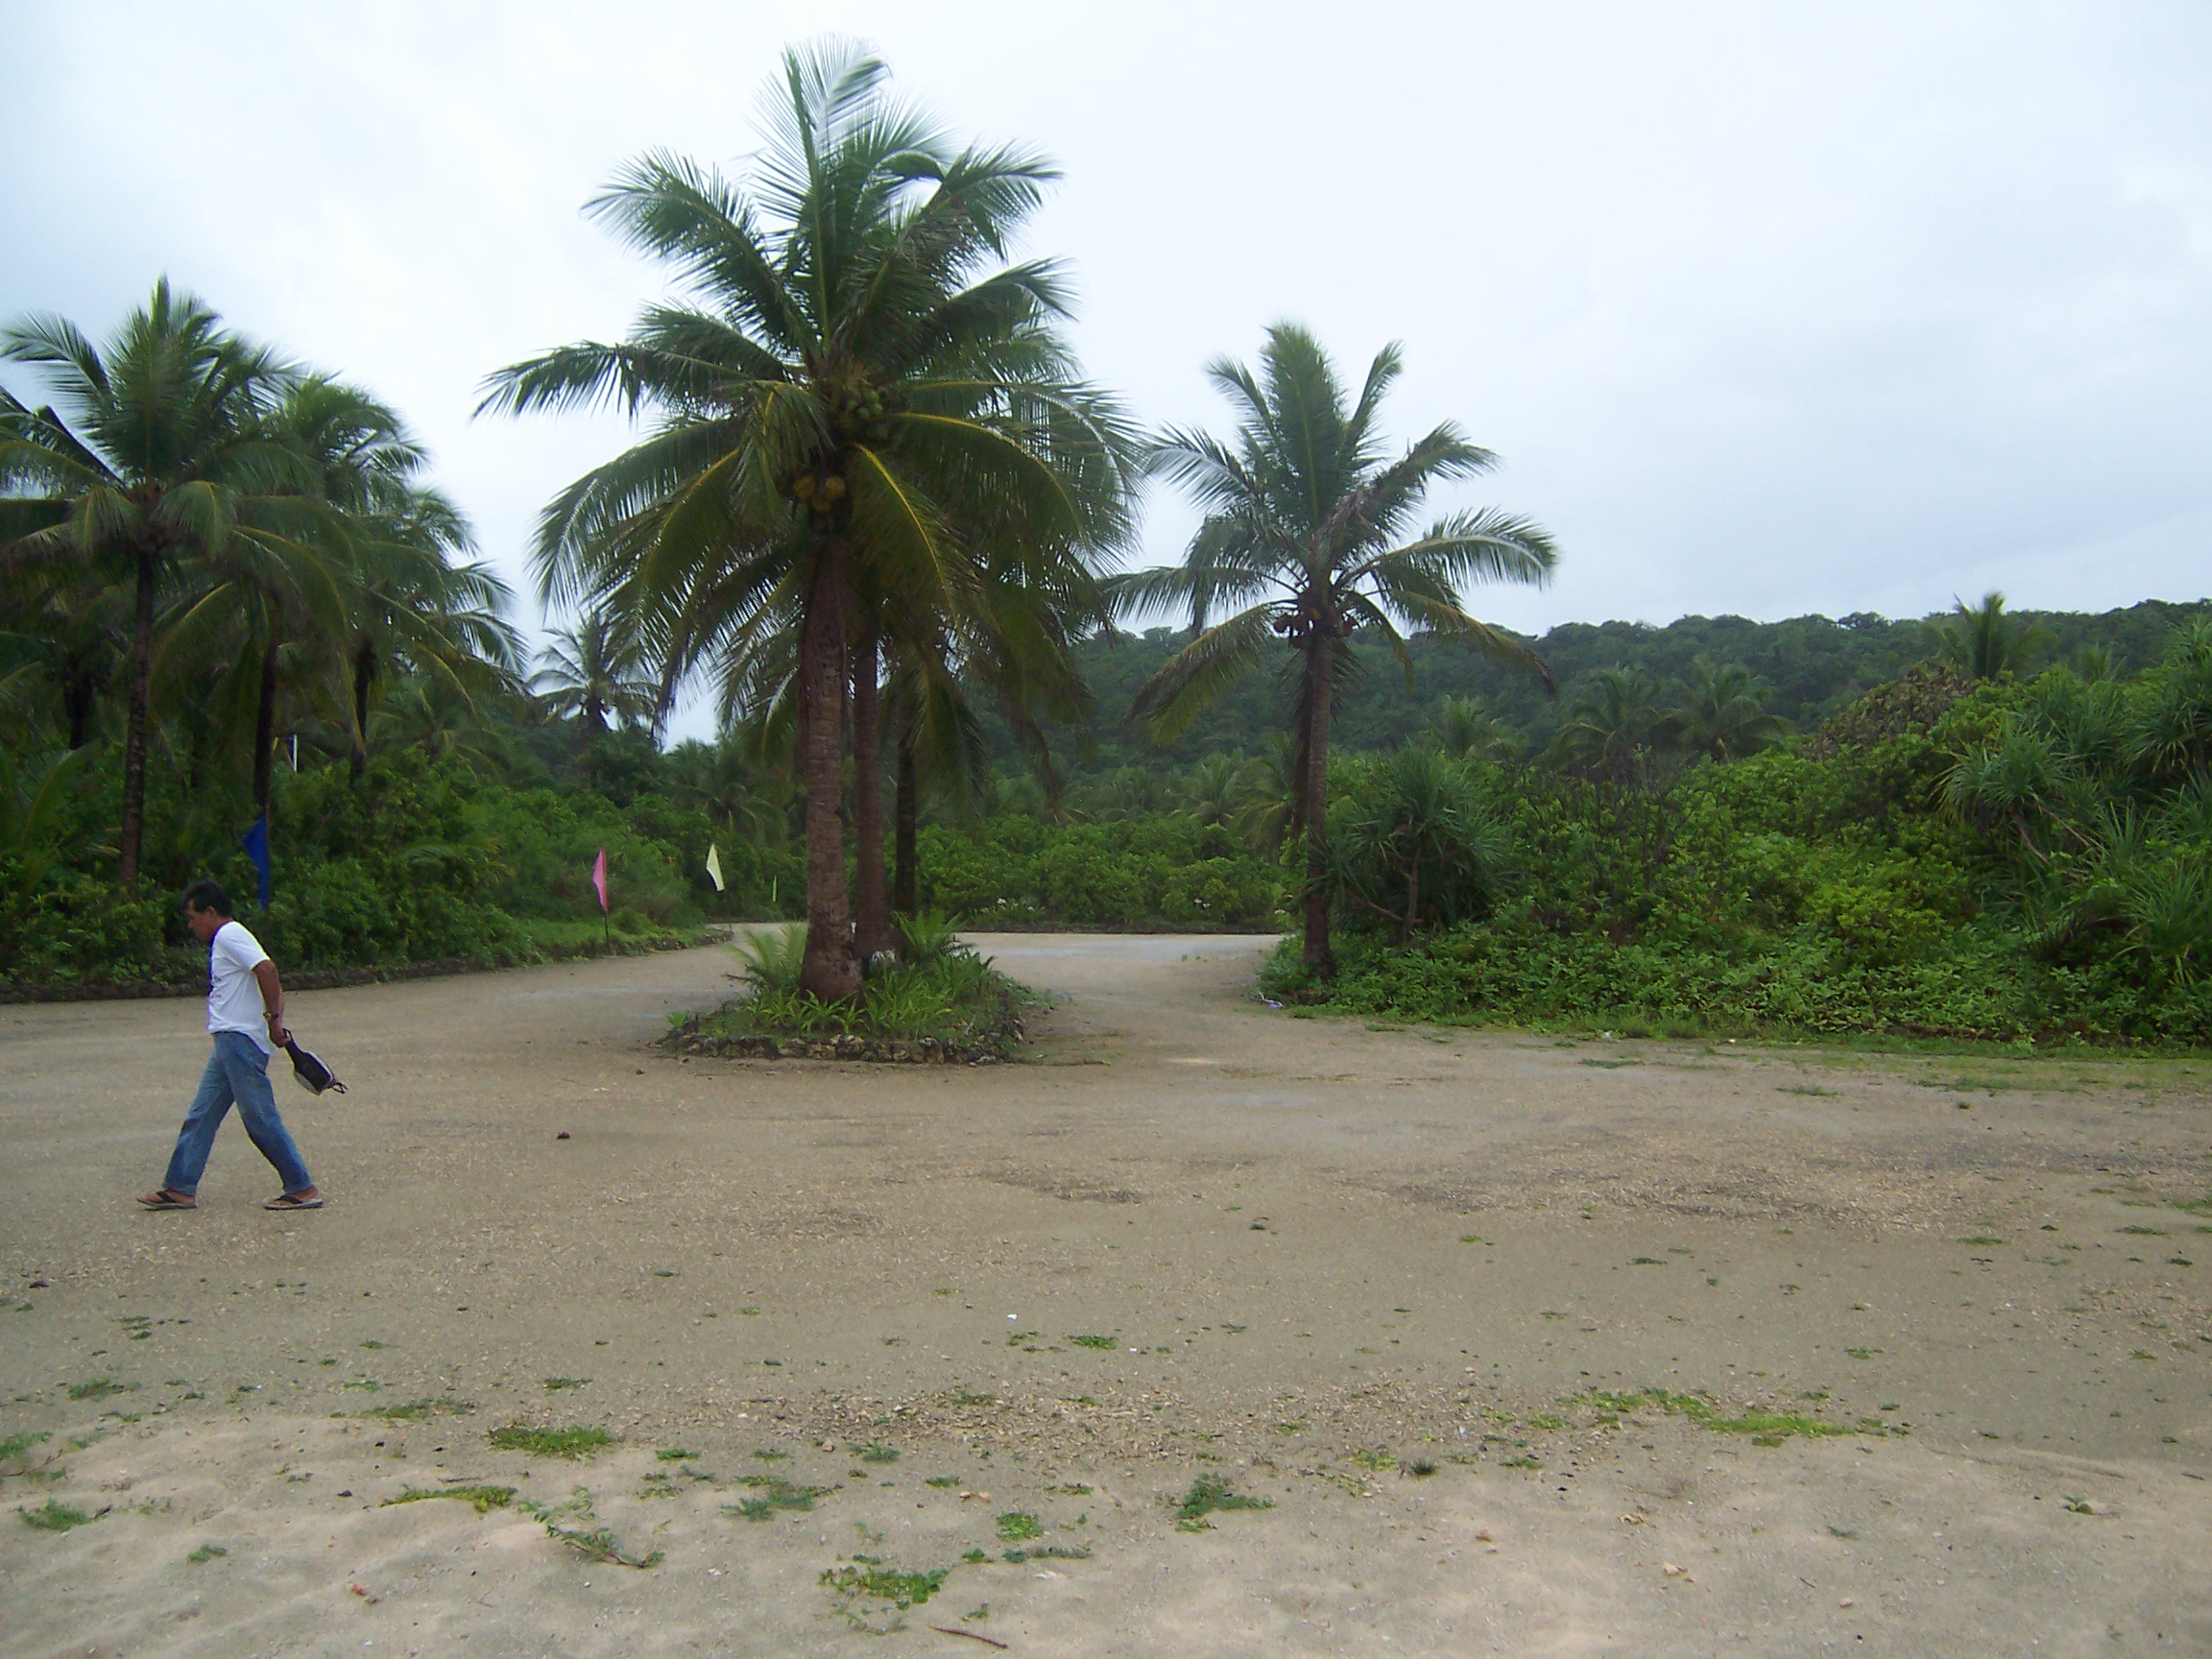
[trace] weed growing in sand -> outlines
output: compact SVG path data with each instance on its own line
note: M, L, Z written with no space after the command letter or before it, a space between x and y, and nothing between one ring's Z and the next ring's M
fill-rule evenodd
M1755 1407L1736 1417L1726 1417L1709 1401L1697 1395L1671 1393L1661 1388L1619 1393L1593 1391L1590 1399L1593 1406L1623 1414L1645 1408L1658 1408L1670 1414L1678 1414L1713 1431L1748 1434L1756 1446L1774 1446L1793 1435L1809 1437L1842 1436L1854 1431L1847 1426L1794 1412L1774 1412Z
M1398 1468L1398 1459L1386 1451L1378 1449L1358 1452L1353 1455L1351 1460L1355 1465L1371 1473L1386 1472Z
M562 1526L562 1516L572 1514L586 1520L593 1520L591 1493L579 1486L567 1503L554 1508L524 1499L514 1507L542 1524L550 1536L592 1563L620 1565L640 1570L657 1566L664 1557L663 1551L656 1550L642 1556L624 1552L609 1528L602 1527L586 1529Z
M739 1477L739 1484L755 1490L756 1496L723 1507L725 1513L737 1514L747 1521L759 1522L771 1520L778 1511L805 1512L812 1510L816 1500L829 1495L832 1488L798 1486L779 1477L757 1476Z
M1212 1529L1205 1517L1213 1512L1245 1509L1265 1509L1273 1507L1272 1501L1237 1493L1226 1479L1213 1476L1201 1476L1195 1479L1175 1509L1177 1530L1195 1532Z
M26 1525L36 1529L61 1533L96 1521L106 1510L91 1515L50 1497L43 1506L37 1509L20 1508L16 1511Z
M74 1402L96 1401L135 1389L135 1383L124 1383L105 1375L67 1386L65 1391L68 1399Z
M677 1462L695 1458L699 1455L686 1449L675 1448L666 1448L656 1451L656 1459L664 1462Z
M422 1421L439 1412L464 1414L474 1409L473 1404L449 1397L439 1399L425 1397L388 1407L367 1409L357 1414L362 1417L398 1423Z
M898 1449L876 1443L862 1443L853 1448L861 1463L874 1464L888 1464L898 1461L901 1455Z
M2164 1229L2146 1225L2127 1225L2116 1230L2119 1234L2130 1236L2147 1237L2168 1237Z
M996 1397L972 1391L962 1384L942 1397L947 1405L957 1407L977 1407L997 1404Z
M1001 1560L1009 1564L1022 1564L1027 1561L1052 1559L1086 1560L1091 1558L1093 1552L1088 1546L1063 1546L1051 1545L1030 1549L1010 1549L1002 1552Z
M36 1445L49 1439L50 1435L44 1432L22 1431L0 1440L0 1462L20 1456Z
M1015 1511L999 1514L996 1520L997 1536L1003 1542L1016 1543L1042 1537L1044 1529L1038 1516L1028 1512Z
M556 1377L548 1377L541 1380L543 1387L549 1392L555 1392L579 1389L591 1382L589 1378Z
M1998 1237L1985 1235L1976 1235L1961 1238L1960 1242L1964 1245L1975 1247L1991 1247L2004 1245L2008 1240Z
M1109 1352L1116 1350L1118 1345L1118 1339L1113 1335L1090 1334L1071 1334L1066 1339L1071 1344L1078 1347L1096 1351Z
M493 1509L506 1507L514 1499L517 1489L509 1486L490 1484L473 1484L433 1489L405 1488L398 1497L388 1500L380 1506L387 1507L432 1500L454 1500L469 1503L480 1516Z
M941 1588L950 1570L939 1569L923 1572L903 1572L871 1560L823 1572L818 1582L851 1603L878 1603L902 1613L926 1603ZM855 1618L851 1609L846 1608L848 1619Z
M189 1564L204 1564L213 1559L226 1557L228 1553L227 1548L209 1544L203 1544L183 1557L184 1561Z
M493 1448L572 1459L587 1457L613 1444L615 1438L599 1428L537 1429L514 1425L491 1431L489 1439Z

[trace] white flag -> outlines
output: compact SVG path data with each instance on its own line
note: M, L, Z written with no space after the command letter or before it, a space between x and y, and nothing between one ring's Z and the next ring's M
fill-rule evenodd
M709 851L704 867L714 883L717 892L727 891L718 854L718 847L710 842Z

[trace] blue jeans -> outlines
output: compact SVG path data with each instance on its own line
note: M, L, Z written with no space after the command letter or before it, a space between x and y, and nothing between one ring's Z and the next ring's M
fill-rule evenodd
M246 1033L226 1031L214 1033L212 1051L195 1095L185 1117L163 1183L165 1190L194 1195L221 1123L234 1102L251 1141L280 1175L285 1193L302 1192L314 1184L277 1111L267 1072L269 1058Z

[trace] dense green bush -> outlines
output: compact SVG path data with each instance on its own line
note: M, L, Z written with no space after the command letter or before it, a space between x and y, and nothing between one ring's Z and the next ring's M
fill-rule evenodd
M1256 854L1222 828L1177 817L1134 818L1111 824L1049 824L1023 814L1000 813L971 828L926 826L919 838L922 900L925 907L962 915L974 927L1023 927L1040 924L1089 926L1242 927L1265 925L1276 919L1285 884L1283 871L1273 859Z
M2206 1042L2212 1031L2212 635L2201 627L2181 637L2165 665L2127 682L2087 684L2062 669L2027 684L1988 684L1949 700L1936 720L1861 746L1822 744L1690 770L1665 788L1620 787L1471 761L1460 772L1460 834L1483 845L1463 851L1452 877L1464 891L1437 907L1447 923L1400 949L1405 878L1385 855L1409 823L1406 761L1351 763L1333 775L1341 973L1325 994L1337 1008L1428 1019L1489 1019L1662 1030L1892 1031L1971 1037ZM1266 975L1278 994L1317 998L1286 948Z

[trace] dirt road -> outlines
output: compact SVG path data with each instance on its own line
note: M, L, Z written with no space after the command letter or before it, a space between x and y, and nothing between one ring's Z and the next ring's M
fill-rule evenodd
M196 1214L139 1214L129 1197L155 1185L204 1048L190 1001L0 1009L0 1616L9 1655L937 1653L2212 1653L2212 1066L1935 1060L1367 1027L1262 1009L1249 993L1261 940L1003 936L980 941L1016 976L1062 995L1031 1062L970 1070L678 1060L651 1046L668 1012L719 999L731 961L717 950L297 996L292 1022L353 1085L344 1099L278 1096L330 1205L314 1214L263 1214L274 1179L234 1125L225 1127ZM575 1460L491 1441L509 1428L600 1430L611 1443Z

